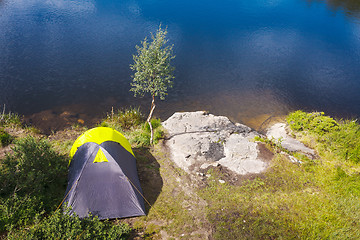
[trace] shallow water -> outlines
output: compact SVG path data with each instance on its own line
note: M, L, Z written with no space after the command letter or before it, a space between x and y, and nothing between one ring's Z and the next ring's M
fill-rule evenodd
M170 41L174 44L176 74L175 84L166 101L159 102L156 114L165 118L176 111L204 110L228 116L233 120L243 122L257 129L267 117L282 115L295 109L324 111L336 117L360 117L360 27L359 22L360 4L356 1L265 0L189 1L146 1L126 0L122 1L62 0L0 0L0 103L5 104L7 109L27 115L28 119L38 125L47 120L54 129L83 119L87 123L94 121L113 108L119 108L131 105L141 105L146 112L151 99L136 99L129 92L131 77L130 65L137 44L157 28L160 23L168 27Z

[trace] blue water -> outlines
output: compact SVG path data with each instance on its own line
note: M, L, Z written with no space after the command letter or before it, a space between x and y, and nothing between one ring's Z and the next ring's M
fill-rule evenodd
M135 99L129 91L131 78L130 64L137 45L161 24L168 27L168 36L174 47L176 57L173 63L176 68L174 85L165 102L159 102L156 113L166 117L176 111L203 110L226 115L237 121L247 122L260 116L281 115L295 109L324 111L336 117L360 117L360 31L359 4L354 1L334 1L337 5L331 5L326 1L296 0L234 0L216 1L212 0L182 1L146 0L142 1L130 0L117 1L103 0L0 0L0 105L6 104L7 109L27 115L49 110L57 114L67 111L72 112L81 111L83 118L99 116L110 111L111 107L118 108L131 105L142 105L146 111L151 99ZM349 2L354 5L346 6Z

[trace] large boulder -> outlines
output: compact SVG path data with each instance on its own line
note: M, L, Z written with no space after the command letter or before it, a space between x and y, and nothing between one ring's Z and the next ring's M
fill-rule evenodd
M226 117L222 116L215 116L202 111L196 112L178 112L174 114L162 124L169 134L165 143L170 151L172 160L181 168L189 173L197 171L202 168L206 168L212 165L215 166L221 165L233 171L238 174L259 173L263 171L267 168L268 164L261 156L258 143L253 140L258 133L243 124L233 123Z

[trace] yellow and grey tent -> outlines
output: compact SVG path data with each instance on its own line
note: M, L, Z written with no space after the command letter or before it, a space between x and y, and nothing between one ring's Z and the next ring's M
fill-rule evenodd
M70 154L71 159L69 168L68 185L66 192L65 202L71 207L70 213L78 215L81 218L87 217L89 213L97 216L101 219L123 218L128 217L145 215L145 209L140 184L137 173L136 162L131 146L125 137L120 133L113 129L105 127L97 127L87 131L78 138L73 145Z

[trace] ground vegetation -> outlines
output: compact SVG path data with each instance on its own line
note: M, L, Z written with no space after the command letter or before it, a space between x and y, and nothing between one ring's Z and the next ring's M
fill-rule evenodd
M46 136L15 123L0 125L14 139L9 145L0 149L9 149L0 159L0 238L7 239L185 239L360 239L360 165L357 152L359 148L359 124L354 120L338 120L321 113L307 113L299 111L290 114L287 118L290 134L317 151L317 157L313 158L285 151L281 146L281 142L263 138L253 139L262 142L273 152L274 157L268 169L265 173L240 176L221 166L210 167L195 175L191 175L178 168L172 161L163 143L165 134L158 119L153 124L159 131L158 144L150 145L150 131L143 116L138 109L125 109L109 113L99 125L112 127L123 133L131 142L136 157L139 176L146 200L147 215L142 217L104 221L99 221L96 217L83 220L63 214L67 210L61 207L57 210L63 198L66 186L68 154L72 144L79 135L86 131L86 127L76 126ZM298 159L296 162L290 161L289 155Z

